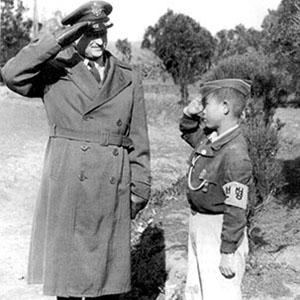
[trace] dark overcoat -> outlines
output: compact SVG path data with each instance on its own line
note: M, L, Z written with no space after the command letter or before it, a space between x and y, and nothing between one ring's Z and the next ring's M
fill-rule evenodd
M42 97L50 130L45 156L43 172L33 224L29 261L28 279L29 283L43 283L45 295L97 297L101 295L122 293L130 290L130 194L135 194L148 201L150 189L149 158L149 146L143 90L139 77L131 68L107 53L107 70L102 87L98 84L87 68L73 45L62 51L52 35L45 34L20 51L17 56L10 60L1 71L4 81L11 90L28 97Z

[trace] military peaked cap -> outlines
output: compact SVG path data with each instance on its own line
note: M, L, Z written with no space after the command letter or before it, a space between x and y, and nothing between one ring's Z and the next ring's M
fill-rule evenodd
M97 32L105 30L113 25L109 20L108 16L112 11L112 5L104 1L100 1L94 0L95 1L90 1L82 5L61 20L62 25L73 25L77 23L84 22L91 22L90 32Z
M223 79L205 82L200 88L200 92L202 96L202 97L206 97L213 92L220 89L225 88L231 88L239 92L245 97L251 96L250 95L251 89L251 85L247 82L241 79L229 78L231 79Z

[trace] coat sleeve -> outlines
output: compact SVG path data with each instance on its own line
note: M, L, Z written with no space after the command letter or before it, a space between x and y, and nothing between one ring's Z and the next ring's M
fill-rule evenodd
M41 97L44 85L42 75L42 71L45 63L56 56L61 49L61 47L57 42L53 36L50 33L42 35L25 47L14 57L7 62L1 70L4 83L13 91L21 95L29 97Z
M224 183L223 187L226 196L222 230L221 237L221 253L233 253L237 250L239 243L243 237L247 221L246 216L246 209L248 201L248 192L252 182L252 164L247 154L243 155L243 151L239 151L230 151L226 157Z
M199 141L206 137L205 133L202 126L201 125L199 116L188 116L184 113L180 120L179 126L179 130L180 130L182 134L181 135L182 139L186 141L191 147L195 148Z
M150 194L151 175L150 174L150 152L148 132L146 114L145 102L144 97L144 93L142 83L140 76L136 73L134 73L134 78L133 82L134 86L134 92L133 96L134 98L132 112L131 124L129 137L133 140L133 150L129 153L129 157L131 170L131 192L136 195L145 200L145 204L149 200Z

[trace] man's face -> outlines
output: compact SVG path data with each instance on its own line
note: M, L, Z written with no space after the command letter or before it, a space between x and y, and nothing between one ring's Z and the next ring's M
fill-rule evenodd
M105 33L97 33L93 34L83 35L80 39L77 45L78 50L80 54L89 59L95 60L98 59L103 56L105 50L107 45L107 34Z

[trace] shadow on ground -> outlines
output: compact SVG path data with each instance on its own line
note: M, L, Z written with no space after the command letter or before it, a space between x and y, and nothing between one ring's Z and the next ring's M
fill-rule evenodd
M300 157L295 158L297 159L289 160L284 160L283 163L283 170L285 178L286 184L283 188L283 191L282 191L285 196L283 198L283 204L285 204L290 208L300 207Z
M161 294L164 288L167 277L166 264L164 230L157 225L148 225L141 235L138 243L133 247L132 254L132 291L124 296L121 300L154 300Z

